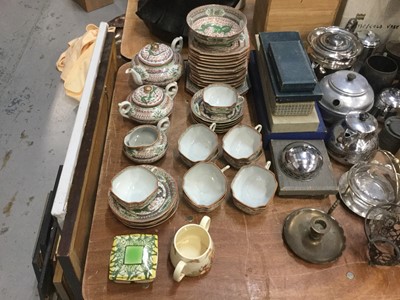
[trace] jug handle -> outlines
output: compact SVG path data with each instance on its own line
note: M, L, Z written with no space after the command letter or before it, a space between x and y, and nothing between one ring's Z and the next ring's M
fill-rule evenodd
M178 282L179 282L185 277L185 273L184 275L183 270L186 265L186 263L184 261L180 260L176 266L173 275L173 279Z
M260 124L259 124L253 128L260 133L262 129L262 125Z
M169 127L170 125L170 121L168 117L166 117L162 119L157 123L157 126L158 130L162 131L166 131Z
M143 83L142 79L140 75L136 70L132 68L128 68L125 72L127 74L131 73L136 84L141 85L143 85Z
M132 106L130 102L128 101L124 101L118 104L120 114L124 117L129 118L128 112L129 112Z
M267 161L265 167L265 169L269 170L271 165L271 161Z
M177 53L178 53L182 50L183 46L183 38L184 37L180 36L178 37L177 37L172 41L171 46L172 50Z
M208 231L210 226L211 220L211 218L207 216L203 216L203 217L200 222L200 226L204 228L207 232Z
M169 84L165 87L165 92L170 98L171 96L171 100L172 98L173 100L176 95L178 91L178 85L176 81L174 82L173 82Z

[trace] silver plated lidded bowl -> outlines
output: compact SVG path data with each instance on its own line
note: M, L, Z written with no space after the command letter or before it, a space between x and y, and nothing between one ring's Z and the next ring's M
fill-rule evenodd
M322 73L323 73L327 70L342 70L351 68L363 50L363 45L356 35L351 32L336 26L330 26L328 27L319 27L310 32L308 36L309 52L312 60L314 64L319 66Z

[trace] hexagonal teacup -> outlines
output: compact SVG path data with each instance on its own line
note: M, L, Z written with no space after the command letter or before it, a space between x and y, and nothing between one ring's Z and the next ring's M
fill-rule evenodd
M260 212L265 209L267 204L274 196L278 185L274 174L269 169L270 163L269 160L264 168L253 164L242 167L235 176L231 184L231 186L233 201L236 207L249 214L255 214Z
M221 83L216 83L209 85L203 89L203 96L204 108L205 112L211 116L226 116L232 114L237 105L242 105L244 101L244 97L239 95L238 94L235 88L227 84Z
M158 189L158 179L152 172L141 166L129 166L121 171L112 178L110 191L112 196L121 205L127 209L139 209L145 207L151 200Z
M211 162L199 162L186 172L183 178L183 189L184 195L190 206L194 208L197 211L204 212L208 212L218 207L225 197L228 189L226 176L223 173L231 167L228 165L221 169L215 164Z
M228 162L232 164L236 168L244 165L249 164L259 158L262 151L262 137L260 133L263 126L258 125L254 128L247 125L237 125L230 129L224 136L222 140L223 155Z
M214 157L218 149L218 138L216 133L214 131L216 126L215 122L208 127L202 124L196 124L192 125L183 132L178 141L178 149L183 161L189 166L201 161L207 161Z

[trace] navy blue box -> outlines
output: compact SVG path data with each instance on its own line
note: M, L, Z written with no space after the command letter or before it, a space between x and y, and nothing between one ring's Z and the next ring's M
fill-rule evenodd
M297 102L320 101L322 98L323 94L318 82L315 85L314 89L309 91L281 91L279 88L279 84L274 72L273 67L273 63L271 62L271 58L268 54L268 49L271 42L284 41L298 41L299 37L299 32L260 32L259 35L260 49L258 50L262 53L263 62L258 63L264 63L266 66L268 74L262 74L263 77L268 77L271 83L275 97L270 101L275 101L276 103L289 102Z
M283 92L309 91L313 91L317 83L317 79L315 74L311 67L311 63L300 40L294 41L273 41L269 43L268 51L278 84L279 90Z
M256 56L256 50L250 51L248 72L251 84L252 98L253 102L252 104L258 120L258 123L263 126L262 132L264 149L268 150L269 146L270 139L285 140L290 140L294 139L303 140L325 140L327 134L327 130L324 123L316 102L316 109L320 120L320 124L316 132L296 132L274 133L271 132L269 126L264 98L261 86L260 77L258 70ZM249 105L252 103L249 101Z

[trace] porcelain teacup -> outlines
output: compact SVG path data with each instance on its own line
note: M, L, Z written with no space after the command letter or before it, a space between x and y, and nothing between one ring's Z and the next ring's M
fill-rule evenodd
M221 83L217 83L209 85L203 89L203 96L204 108L205 112L211 116L227 116L234 112L236 107L243 104L244 100L244 96L239 96L235 88L227 84Z
M274 196L278 185L274 173L269 170L271 164L269 160L264 168L253 164L242 167L235 176L231 184L231 189L233 198L233 202L238 208L247 213L252 214L258 213L265 209L267 204Z
M145 207L152 199L158 188L158 179L152 172L145 168L140 166L129 166L118 173L112 178L110 192L114 199L121 205L127 209L139 209Z
M124 145L123 149L126 156L134 161L138 161L142 160L148 162L151 160L155 161L162 158L164 156L168 146L168 144L166 132L170 125L169 117L167 117L160 120L157 124L157 126L151 125L141 125L134 128L128 132L124 139Z
M216 123L213 123L208 127L202 124L196 124L192 125L185 130L180 137L178 141L178 150L181 157L184 162L189 166L201 161L208 161L213 158L218 150L218 135L214 132L216 127Z
M170 252L170 259L174 267L173 279L178 282L179 282L186 276L192 277L202 275L210 270L214 256L215 250L213 242L208 231L209 229L211 220L208 216L204 216L199 224L187 224L180 228L176 233L173 239Z
M185 198L190 206L194 208L197 211L204 212L208 212L218 207L225 198L228 190L227 181L224 172L231 167L228 165L221 169L215 164L211 162L199 162L188 170L183 177L183 182L182 186Z
M249 164L257 159L261 156L262 152L262 137L260 133L263 126L259 124L253 128L247 125L237 125L229 130L224 136L222 140L223 155L227 162L237 169L244 165Z

